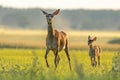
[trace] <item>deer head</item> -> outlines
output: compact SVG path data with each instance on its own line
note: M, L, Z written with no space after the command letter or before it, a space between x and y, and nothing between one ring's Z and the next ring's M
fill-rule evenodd
M59 13L60 9L57 10L51 14L49 14L46 12L42 10L41 10L46 17L47 21L48 24L52 24L52 21L53 17Z
M89 37L88 35L88 45L92 45L93 42L96 41L97 37L94 37L92 40L90 35Z

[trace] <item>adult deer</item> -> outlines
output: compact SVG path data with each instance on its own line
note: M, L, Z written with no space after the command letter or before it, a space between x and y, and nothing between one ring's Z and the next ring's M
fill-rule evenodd
M92 40L90 36L88 36L88 40L89 50L89 55L91 60L91 64L92 66L96 66L97 65L96 56L98 59L98 65L100 65L100 47L98 46L93 46L92 44L95 40L96 42L97 37L94 37Z
M48 25L48 33L46 39L46 48L47 46L45 57L47 67L49 67L49 65L47 59L47 55L48 55L50 50L52 50L54 54L55 58L54 60L55 68L56 70L58 63L59 65L60 56L59 58L58 52L62 50L64 50L67 56L69 63L70 70L71 70L71 66L69 54L68 49L68 41L66 33L62 31L60 32L56 30L53 29L53 20L54 16L58 14L60 10L59 8L58 10L57 10L51 14L49 14L46 12L42 10L43 13L46 17Z

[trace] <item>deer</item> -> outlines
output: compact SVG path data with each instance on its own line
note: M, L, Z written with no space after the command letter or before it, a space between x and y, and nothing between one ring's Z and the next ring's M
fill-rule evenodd
M69 53L68 48L68 41L67 34L65 32L56 30L57 29L53 29L53 20L54 16L56 16L60 11L60 9L57 9L56 11L51 14L48 13L42 10L41 10L46 17L48 26L48 29L46 39L46 48L45 59L47 67L49 68L49 66L47 58L48 55L50 50L54 53L54 57L56 57L54 59L55 71L59 63L60 59L58 52L61 52L59 51L64 50L66 54L69 64L69 67L71 71L71 66Z
M96 58L98 59L98 66L100 66L100 54L101 50L100 46L96 45L93 46L92 44L95 40L96 42L97 37L94 37L92 40L90 35L89 37L88 35L88 42L89 50L89 54L91 62L91 65L94 67L96 67L97 63Z

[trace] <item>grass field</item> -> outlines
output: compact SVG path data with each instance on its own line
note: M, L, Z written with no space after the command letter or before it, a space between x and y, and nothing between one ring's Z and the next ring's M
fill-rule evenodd
M60 62L56 71L53 69L55 69L54 62L54 56L52 52L50 52L48 56L48 60L51 68L47 68L46 65L44 57L45 51L45 36L47 32L46 31L34 30L16 30L4 29L0 29L0 76L0 80L119 80L120 78L120 72L116 72L112 71L113 59L115 55L114 54L118 52L120 52L120 44L109 44L108 41L113 39L117 39L120 38L120 32L110 32L102 31L104 32L96 31L66 31L68 35L70 47L69 51L71 60L72 70L72 71L69 70L68 61L66 56L62 50L59 54L60 56ZM89 58L88 51L87 39L88 35L95 36L97 36L97 41L93 44L96 45L100 45L102 49L101 56L101 65L96 67L91 67ZM120 65L120 64L118 61L119 65Z
M54 62L54 57L51 51L49 55L48 54L48 59L50 66L50 68L48 69L45 62L44 57L45 50L44 49L38 50L40 49L1 49L0 52L0 80L67 80L65 79L74 80L115 80L119 80L120 77L118 76L120 75L118 72L116 76L116 77L112 74L110 72L112 68L112 60L114 56L114 51L111 52L107 51L102 52L101 57L101 66L93 68L94 67L91 67L89 58L88 53L89 52L82 50L84 51L76 50L70 50L70 54L72 67L72 71L69 70L68 62L66 56L63 51L59 53L61 58L60 62L56 71L53 69L55 69ZM108 77L107 75L113 75Z

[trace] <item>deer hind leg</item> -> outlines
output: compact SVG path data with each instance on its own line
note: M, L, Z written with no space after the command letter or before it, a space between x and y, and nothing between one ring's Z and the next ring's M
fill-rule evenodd
M48 61L47 60L47 56L50 50L48 49L46 49L46 51L45 58L47 67L49 67Z
M69 53L68 50L68 48L66 48L65 51L67 58L68 58L70 70L71 70L71 66Z
M100 66L100 56L98 56L98 66Z

